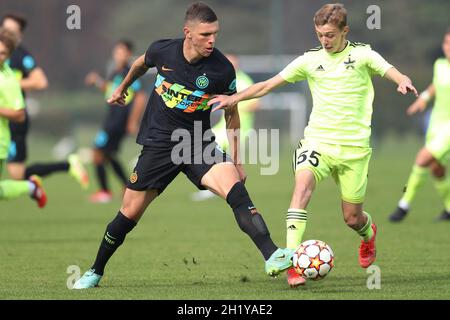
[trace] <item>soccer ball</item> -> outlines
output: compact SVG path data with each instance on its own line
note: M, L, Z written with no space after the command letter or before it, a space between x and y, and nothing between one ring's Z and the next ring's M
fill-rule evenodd
M330 272L334 265L334 255L331 247L324 242L319 240L309 240L300 244L300 245L296 250L293 256L293 266L298 274L307 279L318 280L322 279Z

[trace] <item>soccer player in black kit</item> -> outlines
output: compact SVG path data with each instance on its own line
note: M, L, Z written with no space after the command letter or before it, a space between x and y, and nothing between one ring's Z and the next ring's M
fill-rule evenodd
M239 227L251 238L265 259L265 270L268 275L275 276L292 265L293 250L279 248L273 243L264 220L253 204L244 185L245 173L239 161L239 138L230 136L231 159L220 149L214 141L194 141L186 143L180 153L174 152L179 146L179 141L173 141L172 136L181 133L195 138L194 129L201 127L202 133L210 129L210 107L206 104L214 94L232 94L236 92L235 83L235 72L231 64L220 51L214 47L219 25L215 13L205 4L199 2L191 5L186 12L184 30L185 39L160 40L151 44L146 53L136 60L127 76L107 102L124 104L128 87L149 69L155 67L158 73L154 88L144 115L137 141L143 148L137 164L128 183L120 210L117 215L108 225L93 265L74 285L73 289L83 289L97 286L103 275L106 263L115 251L123 242L127 233L133 229L150 203L157 197L181 171L200 189L209 189L227 201L233 211ZM228 131L239 129L239 114L236 106L225 113ZM181 161L174 154L181 154Z
M128 90L128 95L125 102L126 107L116 104L107 104L107 114L103 123L103 127L98 133L95 139L95 147L93 153L93 158L100 189L90 196L90 201L96 203L105 203L112 200L112 193L108 182L106 170L106 165L110 164L115 174L125 188L128 178L125 170L119 160L118 153L122 142L128 133L134 133L134 127L138 125L131 122L138 122L139 114L145 106L147 97L142 88L141 80L136 80ZM101 78L97 72L91 72L86 76L85 83L88 85L94 85L105 94L105 98L109 98L116 88L120 85L130 69L129 62L133 52L133 43L125 38L117 42L113 49L112 55L114 63L114 70L108 75L106 79ZM138 109L136 113L134 109Z

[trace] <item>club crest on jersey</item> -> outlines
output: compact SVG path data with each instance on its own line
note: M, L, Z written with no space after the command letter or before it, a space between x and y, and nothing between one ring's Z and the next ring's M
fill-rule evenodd
M200 89L204 89L208 87L209 83L209 79L204 75L200 76L196 79L196 86Z
M354 60L352 60L351 56L349 53L348 60L346 61L344 61L345 67L346 65L346 70L349 70L351 67L351 69L355 69L355 65L353 65L357 62Z
M130 177L130 182L133 184L137 182L138 178L137 172L133 172Z

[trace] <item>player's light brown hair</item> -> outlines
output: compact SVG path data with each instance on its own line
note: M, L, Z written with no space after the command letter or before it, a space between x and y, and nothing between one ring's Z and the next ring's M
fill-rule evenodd
M314 17L314 24L317 26L322 26L326 24L331 24L337 26L341 31L347 24L347 11L343 4L337 3L335 4L327 4L325 5L317 11Z
M0 27L0 42L2 42L8 50L10 56L13 51L14 51L18 43L18 40L14 34L10 31L4 28Z
M23 14L16 12L11 12L4 14L1 19L1 25L7 19L11 19L15 21L15 22L19 24L20 30L22 33L25 30L28 23L26 18Z
M189 21L198 21L202 23L211 23L217 21L218 19L216 15L212 9L207 5L202 2L197 2L195 3L194 3L187 9L185 17L185 23Z

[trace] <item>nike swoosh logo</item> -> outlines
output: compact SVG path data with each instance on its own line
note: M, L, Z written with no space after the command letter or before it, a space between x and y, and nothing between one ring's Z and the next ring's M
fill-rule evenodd
M283 255L278 257L279 258L281 259L286 257L284 253Z
M112 237L107 231L107 234L106 235L110 238L114 240L118 239L114 237Z
M162 68L163 71L175 71L172 69L168 68L163 65Z

